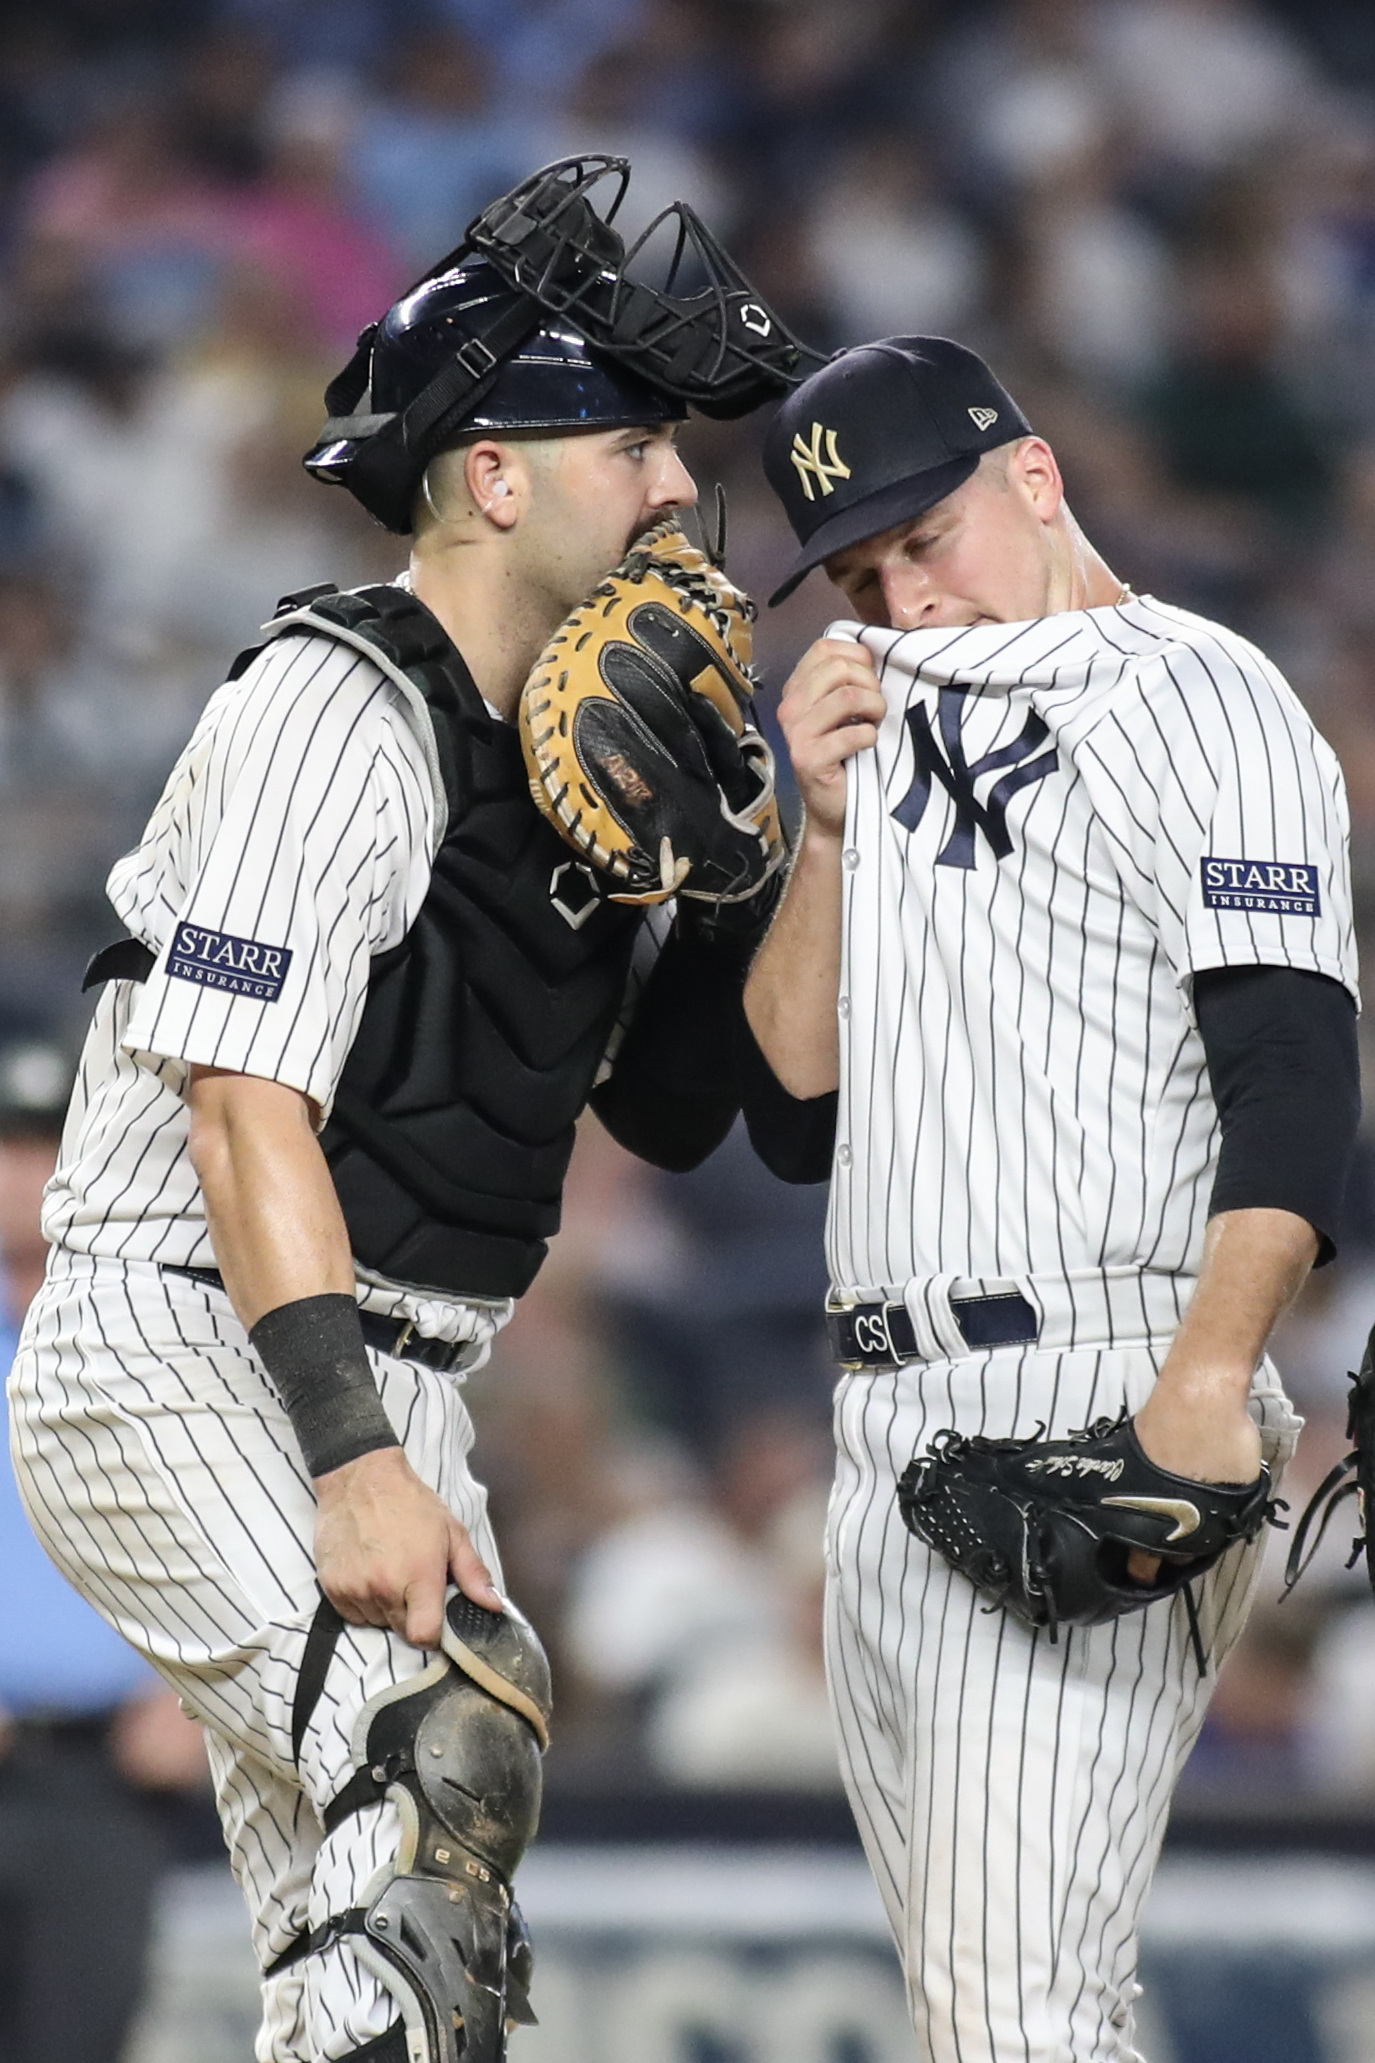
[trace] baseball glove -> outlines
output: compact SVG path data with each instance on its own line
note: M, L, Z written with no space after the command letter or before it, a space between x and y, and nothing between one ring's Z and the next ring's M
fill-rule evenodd
M532 794L539 809L580 856L612 877L610 900L649 905L679 894L717 905L752 898L782 865L787 850L775 796L773 754L751 720L751 630L754 606L671 519L650 530L548 643L521 693L519 727Z
M1352 1568L1364 1552L1368 1576L1375 1589L1375 1539L1372 1535L1371 1513L1375 1508L1375 1330L1371 1331L1359 1372L1350 1374L1347 1433L1353 1448L1319 1484L1295 1526L1285 1573L1285 1594L1291 1591L1316 1553L1338 1507L1354 1495L1357 1501L1358 1527L1346 1566Z
M993 1438L940 1431L900 1478L899 1508L908 1528L966 1576L993 1607L1002 1606L1031 1628L1047 1628L1053 1641L1060 1625L1096 1625L1185 1590L1199 1668L1206 1668L1188 1586L1236 1543L1252 1539L1277 1516L1267 1468L1251 1485L1212 1485L1181 1477L1155 1466L1143 1452L1127 1412L1061 1438ZM1127 1556L1135 1548L1162 1559L1155 1582L1139 1583L1128 1573Z

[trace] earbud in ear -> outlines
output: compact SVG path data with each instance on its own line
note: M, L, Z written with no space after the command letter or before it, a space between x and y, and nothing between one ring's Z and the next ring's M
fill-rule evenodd
M497 479L494 483L492 491L494 496L505 496L509 495L511 491L508 484L502 479Z

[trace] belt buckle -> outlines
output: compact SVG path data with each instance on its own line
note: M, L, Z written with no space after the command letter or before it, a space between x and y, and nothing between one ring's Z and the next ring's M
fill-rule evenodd
M832 1292L827 1295L824 1310L826 1320L841 1320L857 1307L857 1300L848 1301L838 1298ZM847 1358L835 1351L837 1326L833 1331L828 1322L828 1331L832 1331L832 1345L835 1362L838 1368L844 1372L860 1372L866 1364L853 1358Z
M392 1358L404 1358L404 1351L407 1345L415 1331L415 1320L407 1319L400 1327L391 1350Z

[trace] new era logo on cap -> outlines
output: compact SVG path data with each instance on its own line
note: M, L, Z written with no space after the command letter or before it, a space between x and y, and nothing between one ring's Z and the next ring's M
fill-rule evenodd
M948 339L899 336L841 352L800 385L781 406L765 440L764 470L785 508L802 550L786 581L771 599L781 600L807 571L831 556L913 518L961 487L993 447L1031 433L1025 416L979 355Z

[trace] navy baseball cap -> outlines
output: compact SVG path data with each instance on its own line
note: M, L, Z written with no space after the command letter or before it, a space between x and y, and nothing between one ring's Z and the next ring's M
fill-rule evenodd
M1032 433L1026 417L975 351L937 337L896 337L844 350L796 388L784 401L765 436L764 471L783 504L802 549L787 578L769 600L776 606L826 557L921 515L969 479L985 452Z

